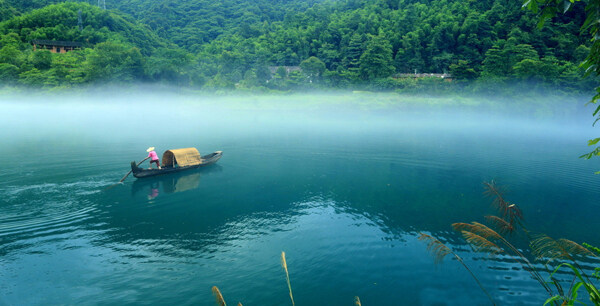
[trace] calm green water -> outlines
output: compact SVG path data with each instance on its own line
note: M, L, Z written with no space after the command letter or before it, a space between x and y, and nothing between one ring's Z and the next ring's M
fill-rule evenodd
M333 107L305 112L298 108L244 108L206 102L157 100L148 105L144 99L129 98L129 104L88 102L82 104L11 101L2 104L0 152L5 164L0 176L0 304L15 305L46 304L182 304L213 305L212 286L218 286L228 303L250 305L290 305L285 275L280 263L280 252L285 251L296 305L352 305L354 296L359 296L364 305L488 305L487 298L460 264L449 258L437 266L417 237L419 232L431 233L458 251L500 305L541 304L547 297L539 284L511 258L474 253L450 227L453 222L485 221L483 216L494 213L483 193L482 182L494 179L509 189L505 197L522 207L528 228L551 236L600 245L598 210L599 163L576 158L587 150L586 142L596 131L590 127L591 117L555 122L522 118L510 120L479 113L448 109L411 110L393 108L371 112ZM225 156L214 166L174 175L138 180L131 176L122 184L113 185L128 171L129 161L144 159L147 146L155 146L159 154L166 149L195 146L204 154L220 149Z

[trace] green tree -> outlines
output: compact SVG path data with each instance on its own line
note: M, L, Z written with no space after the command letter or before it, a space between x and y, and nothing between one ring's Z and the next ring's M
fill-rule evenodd
M2 0L1 2L0 0L0 22L9 19L18 14L18 11L13 7L9 5L9 4Z
M204 84L204 88L211 89L211 90L228 89L233 89L235 88L235 84L227 77L220 73L218 73L218 74L211 78Z
M585 21L581 27L581 31L588 31L592 36L592 45L586 59L582 62L581 67L585 70L588 75L592 74L596 76L600 75L600 23L597 21L600 20L600 0L588 0L585 9L586 14ZM522 6L536 13L540 12L540 17L538 25L541 28L546 21L556 16L560 11L565 13L573 8L575 2L580 2L573 0L565 1L543 0L525 0ZM588 159L596 156L600 156L600 147L596 146L596 148L591 152L580 157ZM597 104L600 100L600 87L596 87L597 94L592 98L591 103ZM597 117L594 123L600 121L600 105L596 107L593 115ZM600 138L596 138L588 141L588 145L593 146L600 142Z
M288 78L286 81L285 85L285 89L291 89L301 87L302 84L305 84L306 77L299 71L295 70L296 71L290 71Z
M88 72L87 76L88 80L103 81L127 81L140 80L144 78L143 59L139 49L114 42L105 42L96 45L94 49L89 51L87 58L87 64Z
M275 76L281 79L285 79L288 76L286 68L282 66L279 66L276 71L275 74Z
M12 84L16 82L18 77L18 72L19 68L17 66L10 64L4 63L0 63L0 82L3 84Z
M287 89L288 85L288 74L286 69L282 66L281 66L279 67L278 67L275 73L272 78L268 81L267 86L274 89L283 90Z
M388 40L383 35L379 35L371 38L363 54L360 58L360 62L359 69L361 77L366 80L390 76L394 71L394 67L392 64L392 47Z
M24 61L24 56L22 52L16 47L13 45L6 45L0 49L0 63L5 63L20 67L21 65Z
M146 74L154 80L158 81L160 80L175 83L182 85L189 85L190 81L190 72L192 61L192 55L181 49L159 48L157 52L147 59L146 66Z
M452 54L445 52L440 53L442 54L432 57L432 68L433 68L432 72L439 72L439 73L447 71L452 62L454 56Z
M264 85L271 77L271 73L267 65L258 63L260 64L255 65L254 69L256 74L257 80L258 78L259 83Z
M237 88L248 88L246 89L256 88L260 86L261 85L256 73L254 70L249 70L244 74L244 78L239 83L239 87Z
M20 46L22 42L18 34L16 33L9 33L5 35L1 35L0 42L0 47L8 46L11 45L16 47Z
M80 63L85 62L85 53L82 51L74 51L54 57L50 70L52 74L56 77L63 86L85 83L86 79L86 66Z
M407 73L418 72L422 72L427 69L423 53L425 51L420 43L424 40L420 36L420 31L414 31L408 33L402 37L401 47L399 49L394 60L394 65L398 71Z
M46 50L39 50L41 51L36 51L32 53L31 52L30 60L33 66L38 69L42 70L46 70L50 68L52 63L52 54L50 51Z
M350 70L354 69L358 70L360 62L360 58L363 53L364 48L363 43L364 45L364 40L363 36L358 33L354 33L351 38L347 46L344 51L342 63L346 68Z
M574 52L573 56L576 62L579 63L583 62L587 56L590 52L590 48L584 45L579 45L574 51Z
M300 63L300 66L303 72L308 78L310 82L314 82L318 81L326 70L325 64L319 59L313 56L305 60Z
M542 66L542 62L539 60L527 58L517 63L513 67L514 75L518 78L526 80L532 80L540 77L540 67Z
M539 60L539 56L537 51L529 44L520 44L514 45L510 39L505 46L503 52L505 56L505 60L508 60L508 62L511 67L520 62L526 59L533 60Z
M485 54L485 58L483 62L483 66L482 73L483 76L507 76L509 73L511 68L509 64L504 55L504 52L497 47L494 47L487 50Z
M453 79L460 80L473 80L478 77L478 73L471 66L469 62L465 60L460 60L456 63L454 63L449 66L450 73Z
M24 85L35 87L42 87L46 81L46 77L43 72L35 68L31 69L31 70L23 72L19 74L19 83L23 84Z

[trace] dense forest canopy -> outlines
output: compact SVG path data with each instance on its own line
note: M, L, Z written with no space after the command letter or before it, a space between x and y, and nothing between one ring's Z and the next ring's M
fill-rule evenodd
M590 51L590 37L579 32L583 21L583 5L574 5L569 13L553 19L543 28L536 27L538 16L521 9L521 2L505 0L459 1L437 0L310 0L222 0L106 0L106 10L97 6L98 0L80 1L36 0L29 1L0 0L0 82L5 85L25 85L41 87L69 87L78 85L118 82L157 82L208 89L253 89L360 88L387 90L407 90L425 87L472 86L476 88L516 82L563 88L570 91L588 91L596 85L598 79L584 77L578 65ZM82 43L84 48L62 54L41 50L33 51L33 40L69 41ZM453 80L452 85L440 78L411 78L403 74L427 73L450 74Z

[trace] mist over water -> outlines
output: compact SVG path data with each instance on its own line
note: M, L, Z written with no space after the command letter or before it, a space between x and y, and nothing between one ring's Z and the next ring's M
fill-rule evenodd
M431 233L453 248L463 257L500 304L539 304L547 298L542 288L512 259L474 253L450 227L453 222L483 221L483 216L495 213L483 193L482 183L493 179L507 188L506 199L522 208L528 229L560 238L600 245L598 218L592 213L598 209L599 161L577 158L590 150L586 140L597 137L590 109L581 101L549 101L546 96L532 102L504 101L500 106L491 98L456 97L452 98L353 93L270 96L204 96L191 93L125 92L116 90L99 94L45 94L5 96L0 103L0 154L6 161L0 184L0 304L211 304L211 286L218 286L228 303L279 305L290 303L279 256L282 250L287 254L292 286L297 305L350 304L357 295L365 305L419 304L487 304L487 299L464 269L452 259L437 267L422 242L417 241L417 232ZM123 184L114 185L129 169L129 162L143 160L148 146L154 146L159 156L167 149L195 147L204 155L222 149L224 156L216 165L195 171L147 179L128 178Z

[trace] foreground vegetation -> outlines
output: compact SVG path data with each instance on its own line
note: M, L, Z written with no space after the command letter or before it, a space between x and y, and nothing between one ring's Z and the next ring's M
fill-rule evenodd
M544 234L534 232L526 228L522 212L516 204L509 202L504 196L502 188L493 181L484 183L486 193L491 199L498 215L484 216L489 226L478 222L452 224L453 228L460 233L475 252L480 252L495 256L501 255L506 256L525 271L530 274L532 279L539 283L541 289L547 293L547 298L544 304L559 305L567 305L584 304L588 301L595 305L600 305L600 267L589 267L590 259L600 260L600 249L587 244L582 245L567 239L554 239ZM420 233L418 239L427 243L427 248L434 257L436 263L440 263L448 255L452 255L471 275L479 287L487 296L491 305L496 305L498 298L488 292L477 276L453 249L431 235ZM285 252L281 252L281 264L285 274L291 305L295 305ZM225 306L226 302L219 289L215 285L212 289L217 305ZM520 246L522 241L526 241L531 249L525 251ZM362 305L357 295L354 299L354 305Z
M286 275L286 279L288 287L291 304L293 306L295 305L295 301L294 301L292 289L285 255L285 252L281 252L281 263ZM216 305L221 306L227 306L224 298L217 286L213 286L211 290L215 298ZM354 298L354 306L361 306L360 298L356 295ZM237 306L241 306L243 304L240 302L238 302Z
M535 279L549 296L544 304L561 305L572 305L576 303L585 304L580 299L580 288L586 291L589 301L596 305L600 305L600 294L598 283L600 279L600 267L595 267L592 275L588 275L586 270L578 263L584 258L600 258L600 249L586 244L582 245L567 239L554 239L544 234L537 234L527 229L524 225L522 213L517 205L508 201L504 197L501 189L493 181L485 184L487 194L493 198L493 204L497 209L498 215L490 215L485 217L490 227L478 222L466 223L455 223L451 226L462 235L466 241L475 251L496 255L502 254L508 256L518 264ZM464 266L493 304L495 304L494 298L486 290L476 276L454 251L434 237L426 234L421 234L419 239L427 242L428 248L435 257L436 262L441 262L446 255L452 254ZM541 265L534 265L530 259L511 240L520 239L528 241L531 253ZM561 273L563 277L571 277L570 281L562 281L554 276Z

